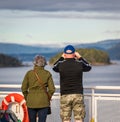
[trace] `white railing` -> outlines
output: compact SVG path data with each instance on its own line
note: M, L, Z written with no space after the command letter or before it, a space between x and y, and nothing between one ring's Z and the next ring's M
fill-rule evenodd
M85 106L86 104L87 108L86 106L87 109L86 111L87 117L85 118L85 122L101 122L119 122L120 120L119 111L120 113L120 86L84 86ZM17 85L11 84L13 85L4 84L0 84L0 99L1 100L8 94L11 93L18 93L22 94L20 90L16 92L15 88L16 89L20 89L21 87L21 85ZM54 94L52 100L61 98L59 92ZM116 118L112 117L114 108L118 108L118 110L114 111ZM55 85L56 89L59 90L60 86L59 85ZM55 117L54 120L51 120L52 122L57 121L59 121L59 119L55 120ZM108 108L108 105L112 107L110 108ZM11 89L12 89L12 91L8 90ZM117 102L117 107L116 105ZM2 102L0 101L0 103ZM105 114L104 112L105 110ZM50 120L48 121L50 122ZM59 110L59 107L58 108ZM110 118L110 121L109 120ZM115 120L112 120L113 119Z
M98 101L107 101L107 103L111 102L112 101L118 101L120 106L120 86L95 86L93 87L86 87L83 89L91 89L91 93L87 94L84 95L87 96L87 95L91 96L91 122L112 122L116 121L114 122L119 122L120 118L120 117L116 119L117 120L111 119L114 117L110 116L111 115L113 114L113 110L112 110L114 106L110 106L111 108L111 114L109 110L108 112L102 114L101 119L98 120L98 116L101 116L99 115L98 115L98 111L99 111L97 106L99 106L98 103L99 105ZM101 108L101 112L102 110L104 111L106 109L110 109L106 107L108 106L104 106L102 107ZM109 117L107 118L106 115L107 117L109 113L109 115ZM119 112L116 113L119 115ZM109 120L107 119L109 118L110 118Z

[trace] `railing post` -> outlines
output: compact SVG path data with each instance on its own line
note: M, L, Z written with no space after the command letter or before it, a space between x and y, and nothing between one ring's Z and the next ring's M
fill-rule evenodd
M95 122L95 104L94 97L95 89L94 88L90 89L92 90L91 103L91 114L92 112L91 121L89 122Z

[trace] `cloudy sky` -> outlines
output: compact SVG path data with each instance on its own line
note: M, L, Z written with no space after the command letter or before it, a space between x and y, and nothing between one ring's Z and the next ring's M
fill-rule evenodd
M120 0L0 0L0 42L5 42L25 44L52 44L77 43L84 43L95 42L108 39L119 39L120 37Z

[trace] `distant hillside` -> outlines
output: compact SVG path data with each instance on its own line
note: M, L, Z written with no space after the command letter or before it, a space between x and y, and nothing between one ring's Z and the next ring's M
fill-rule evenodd
M0 54L0 67L13 67L22 66L22 62L21 62L17 59L10 56L4 54Z
M118 53L120 49L119 45L120 43L120 39L108 39L110 40L105 40L94 43L82 44L75 46L78 48L92 48L102 50L107 52L108 53L111 60L120 60L120 54Z
M9 55L19 59L21 61L33 61L34 57L38 54L43 55L41 56L45 56L46 60L49 60L52 56L56 55L56 52L51 53L53 52L48 53L50 52L46 53L42 53L40 52L38 53L33 53L29 54L31 53L27 54L29 53L17 54L9 54Z
M6 54L10 56L14 57L20 60L21 61L33 61L34 56L38 54L45 56L47 60L51 57L57 53L58 53L59 49L58 48L54 48L37 45L32 46L28 45L17 44L9 43L0 43L0 53Z
M99 41L95 43L90 43L78 44L74 46L77 48L93 48L103 50L107 50L111 48L119 43L120 43L120 39L109 39L107 40Z
M64 46L67 46L65 45L64 44L63 48L59 47L59 45L53 46L55 47L51 47L48 45L44 46L40 45L36 45L32 46L28 45L17 44L11 43L0 43L0 53L9 54L25 54L40 53L48 53L55 52L59 53L58 52L63 50ZM119 43L120 43L120 39L116 39L112 40L107 40L101 41L94 43L76 44L72 44L76 47L74 48L92 48L106 50L111 48Z
M47 59L48 60L53 56L60 52L62 52L65 45L63 47L59 47L59 45L54 46L54 47L50 45L43 46L41 45L32 45L34 46L26 45L19 44L5 43L0 43L0 53L6 54L14 57L17 58L22 61L29 61L33 60L33 57L37 54L44 55ZM92 48L101 50L106 51L107 51L110 57L110 59L113 59L120 60L119 55L120 54L116 53L120 49L118 48L113 48L116 46L120 43L120 39L108 39L110 40L105 40L94 43L77 44L73 44L75 48L79 48L77 49L84 48ZM114 50L114 51L111 50L115 49ZM115 55L113 54L115 53ZM114 58L113 56L114 55Z
M35 45L37 46L24 45L20 44L8 43L0 43L0 53L9 54L24 54L25 52L25 54L40 53L46 53L44 52L49 53L47 52L51 53L49 52L54 52L58 49L57 48L53 48L41 46L39 45L40 46Z
M107 50L107 51L109 54L111 58L112 59L116 59L120 60L120 43L118 43L118 44Z

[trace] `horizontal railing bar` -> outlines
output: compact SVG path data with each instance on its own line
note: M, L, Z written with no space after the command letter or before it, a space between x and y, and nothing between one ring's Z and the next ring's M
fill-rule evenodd
M97 97L105 96L109 96L120 97L120 94L108 94L110 93L106 94L104 93L98 94L100 93L96 93L94 94L93 95ZM0 96L4 94L17 93L22 94L22 92L10 91L0 91ZM91 96L92 94L90 93L84 93L84 96ZM60 93L54 93L54 96L60 96Z
M102 89L107 90L120 90L120 86L84 86L84 89L97 89L95 90L99 89L104 90ZM21 85L19 84L15 85L17 84L0 84L0 88L21 88ZM59 85L55 85L56 89L60 89L60 86Z
M95 86L93 87L92 88L92 89L96 89L107 90L120 90L120 86Z
M10 91L0 91L0 95L4 94L17 93L22 94L22 92ZM59 93L54 93L54 96L59 96L61 94Z
M0 84L0 88L21 88L21 85L17 84L18 85L12 84L8 84L10 85L6 84Z
M19 84L15 85L17 84L0 84L0 88L21 88L21 85ZM58 90L60 87L59 85L55 85L55 86Z
M16 93L22 94L22 92L10 91L0 91L0 95L3 94L5 94Z
M109 94L101 93L103 94L94 94L95 97L120 97L120 94L111 94L107 93Z

